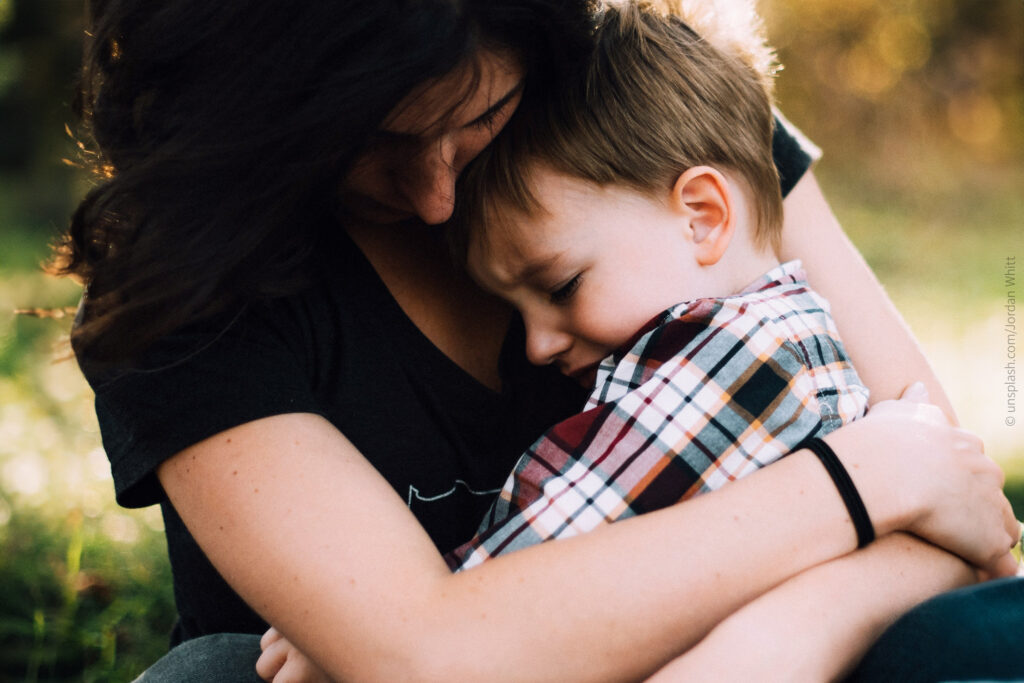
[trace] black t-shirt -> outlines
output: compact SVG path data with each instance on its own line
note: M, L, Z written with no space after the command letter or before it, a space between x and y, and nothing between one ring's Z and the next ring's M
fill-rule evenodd
M271 415L314 412L337 426L408 504L441 553L468 540L522 451L548 427L582 407L585 392L550 368L535 368L525 360L522 326L514 323L501 358L502 392L494 392L476 381L444 355L409 320L358 248L335 226L333 244L315 264L313 284L301 293L192 326L160 341L135 368L94 373L82 366L96 394L96 409L119 503L128 507L162 505L179 617L173 642L219 632L262 632L268 626L226 584L203 554L162 491L154 473L159 464L181 450L229 428ZM786 193L806 170L812 159L781 126L772 147Z

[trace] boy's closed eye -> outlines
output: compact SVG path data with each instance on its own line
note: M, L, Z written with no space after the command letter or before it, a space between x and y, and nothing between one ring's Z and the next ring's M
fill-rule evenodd
M550 293L550 299L552 303L559 304L567 302L577 291L582 281L582 274L577 274L570 279L559 286Z

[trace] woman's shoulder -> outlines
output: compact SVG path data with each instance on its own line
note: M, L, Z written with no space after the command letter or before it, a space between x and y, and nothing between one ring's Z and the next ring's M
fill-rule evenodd
M106 451L110 460L119 502L129 507L153 504L163 498L152 472L164 460L186 448L228 428L268 416L288 412L321 412L312 389L310 360L316 356L304 339L304 296L297 295L286 300L254 305L192 324L158 340L132 362L95 369L87 362L79 362L95 393L96 411Z

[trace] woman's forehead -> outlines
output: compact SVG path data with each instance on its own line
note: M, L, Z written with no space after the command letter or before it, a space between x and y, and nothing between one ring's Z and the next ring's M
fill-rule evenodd
M459 128L471 124L521 88L524 72L519 60L509 51L482 50L440 78L429 80L413 89L386 117L381 127L383 131L396 134L428 137L449 128Z

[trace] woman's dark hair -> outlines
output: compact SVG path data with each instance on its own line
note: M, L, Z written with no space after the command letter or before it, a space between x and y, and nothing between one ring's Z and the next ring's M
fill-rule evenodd
M589 3L561 0L233 0L226 2L205 0L92 0L85 57L76 110L91 141L89 161L99 181L78 207L50 268L54 273L77 276L87 286L82 314L71 335L78 358L100 363L129 360L156 339L188 323L255 301L293 293L306 284L304 275L320 234L331 226L337 188L346 171L369 142L382 119L413 87L467 62L481 47L510 49L523 61L530 90L543 89L546 76L571 59L575 33L584 34Z

